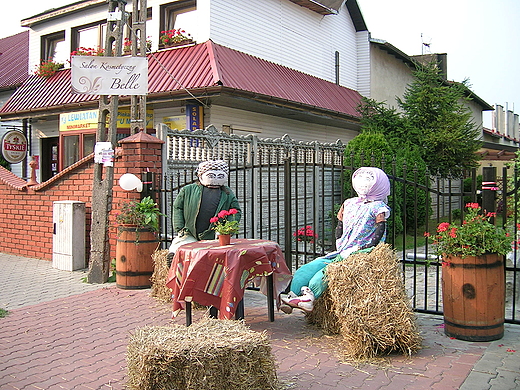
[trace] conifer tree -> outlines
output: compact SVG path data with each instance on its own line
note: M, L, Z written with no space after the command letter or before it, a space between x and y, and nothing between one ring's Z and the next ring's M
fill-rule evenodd
M466 97L467 81L462 83L446 82L440 77L438 68L434 64L418 65L414 75L415 79L407 88L402 100L398 99L399 104L404 113L404 133L406 138L418 146L431 174L447 177L461 177L465 169L477 166L480 158L476 153L481 146L479 127L471 119L471 111L463 102L471 100Z

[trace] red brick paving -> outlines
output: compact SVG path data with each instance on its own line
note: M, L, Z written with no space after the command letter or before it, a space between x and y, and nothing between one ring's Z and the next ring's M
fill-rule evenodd
M138 327L149 325L162 326L174 323L185 324L184 314L174 320L170 320L170 305L162 304L148 296L150 290L124 290L110 287L10 311L8 316L0 320L0 386L1 390L20 389L28 390L79 389L84 390L124 389L126 378L125 354L129 335ZM487 343L473 343L450 339L443 335L440 318L421 316L419 322L424 341L422 350L411 358L398 355L382 358L371 364L342 363L334 351L335 339L306 324L303 314L299 312L288 315L276 313L275 323L267 322L267 308L259 305L249 307L246 300L246 322L254 331L266 330L271 338L272 349L278 364L278 378L287 389L457 389L486 349ZM203 311L194 311L194 322L203 315Z

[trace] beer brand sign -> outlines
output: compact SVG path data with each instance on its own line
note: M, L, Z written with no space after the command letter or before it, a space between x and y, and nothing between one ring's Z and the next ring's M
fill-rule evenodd
M146 57L116 57L94 56L79 56L73 55L71 61L71 79L73 92L81 94L102 95L146 95L148 91L148 63Z
M4 134L2 141L2 147L1 151L4 159L10 163L13 164L19 163L25 159L27 155L27 140L24 134L20 132L15 130L11 130Z

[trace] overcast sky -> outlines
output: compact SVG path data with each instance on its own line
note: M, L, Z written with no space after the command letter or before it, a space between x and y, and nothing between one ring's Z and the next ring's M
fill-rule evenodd
M458 81L468 79L472 90L485 101L492 105L496 103L520 113L520 74L519 70L520 58L519 42L520 36L520 0L512 0L357 0L372 38L382 39L387 41L409 55L423 54L423 41L430 44L431 53L447 53L448 79ZM490 126L490 116L483 121L485 126Z
M520 36L520 0L357 0L372 37L385 40L409 55L421 54L428 50L422 43L430 44L430 53L447 53L448 71L448 79L458 81L468 79L472 90L489 104L500 104L520 114L520 47L518 43ZM72 0L22 0L23 7L9 7L4 11L0 28L0 37L6 37L22 31L20 20L35 15L48 9L72 3ZM490 119L485 119L484 125L490 127Z

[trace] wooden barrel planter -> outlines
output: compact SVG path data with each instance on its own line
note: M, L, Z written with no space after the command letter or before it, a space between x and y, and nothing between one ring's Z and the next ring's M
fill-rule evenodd
M122 289L144 289L152 287L150 279L153 272L153 264L152 255L158 246L158 241L154 233L146 229L138 229L134 226L119 226L119 233L116 244L116 286Z
M503 337L504 331L505 307L505 278L504 257L496 254L489 254L480 256L469 256L463 259L458 257L448 256L443 257L442 288L445 334L450 337L468 341L486 341L497 340Z

